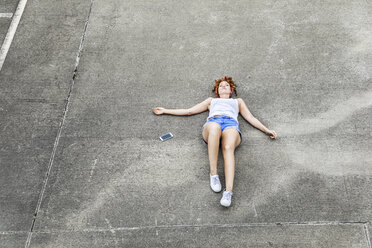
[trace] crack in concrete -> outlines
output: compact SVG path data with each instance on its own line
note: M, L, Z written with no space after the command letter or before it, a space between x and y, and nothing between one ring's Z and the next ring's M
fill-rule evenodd
M134 230L157 229L187 228L223 228L246 227L259 227L292 226L348 226L346 225L362 226L365 232L368 244L368 248L371 248L371 245L369 241L369 234L367 226L369 222L359 222L361 221L353 222L327 221L310 221L306 222L283 222L261 223L243 223L221 224L215 224L175 225L156 225L158 224L146 226L128 227L112 227L111 225L107 228L92 228L74 229L76 228L68 229L52 229L41 231L33 231L33 233L38 234L50 234L67 233L90 232L108 232L113 233L116 231L129 231ZM0 235L21 234L30 233L25 231L1 231Z
M319 221L297 222L284 222L262 223L244 223L222 224L210 224L188 225L157 225L157 221L155 221L155 225L149 226L125 227L119 227L113 228L109 223L107 219L105 220L108 222L109 228L95 228L75 229L55 230L51 229L47 231L33 231L33 233L38 234L52 234L75 233L108 232L115 234L116 231L125 231L148 230L155 229L157 236L158 234L158 230L162 229L197 228L224 228L247 227L259 227L292 226L333 226L337 225L342 226L348 225L361 226L364 231L366 239L367 247L371 248L370 235L369 236L368 226L369 222L359 222L361 221L353 222L325 221ZM5 235L22 234L31 233L26 231L0 231L0 235Z
M91 13L94 1L95 0L91 0L87 18L85 22L83 32L79 46L75 64L75 68L73 72L71 84L68 95L66 101L63 113L64 113L58 129L57 135L54 144L47 171L43 182L43 186L40 193L30 229L28 232L28 236L26 241L25 248L29 248L30 244L36 219L39 212L48 181L51 170L53 165L54 159L61 135L63 127L67 114L71 96L72 92L74 86L80 59L82 52L83 46L85 39L87 29Z
M368 229L368 223L365 223L363 226L366 237L366 240L368 248L372 248L371 243L370 237Z

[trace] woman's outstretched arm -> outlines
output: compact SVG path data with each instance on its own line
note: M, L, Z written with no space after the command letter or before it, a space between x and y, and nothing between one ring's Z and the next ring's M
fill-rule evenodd
M266 134L270 136L270 138L275 139L277 136L276 132L274 130L270 130L266 127L257 119L252 115L242 98L238 98L239 107L239 111L246 121L250 123L251 125L260 130Z
M201 113L209 109L208 108L208 107L213 98L211 97L209 98L208 98L202 102L188 109L167 109L159 107L154 108L152 109L155 114L159 115L163 114L178 115L191 115Z

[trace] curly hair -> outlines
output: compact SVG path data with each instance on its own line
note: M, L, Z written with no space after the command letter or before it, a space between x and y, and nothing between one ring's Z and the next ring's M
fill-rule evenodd
M211 91L214 92L217 98L219 98L220 97L218 93L219 84L223 81L227 81L225 82L229 83L230 87L234 92L237 97L237 93L236 88L237 87L232 79L232 77L230 77L224 76L226 77L215 80L215 85L213 90ZM230 96L231 99L232 95L232 93Z

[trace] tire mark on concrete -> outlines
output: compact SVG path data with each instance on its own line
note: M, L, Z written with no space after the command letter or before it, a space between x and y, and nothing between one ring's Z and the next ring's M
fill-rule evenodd
M292 136L305 135L320 132L324 130L332 127L340 123L352 115L356 112L364 108L372 107L372 90L354 96L345 101L338 104L332 107L327 111L320 114L313 118L307 118L300 121L292 125L284 124L278 125L276 129L279 135L284 136ZM372 85L372 80L366 82Z

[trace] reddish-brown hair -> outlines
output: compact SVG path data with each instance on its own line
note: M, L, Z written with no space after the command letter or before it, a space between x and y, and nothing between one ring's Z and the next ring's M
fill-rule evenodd
M223 81L225 81L230 84L230 89L232 89L237 97L237 93L236 88L237 87L232 79L232 77L230 77L224 76L226 77L215 80L215 85L213 90L211 91L214 92L217 98L219 98L220 97L218 93L219 84ZM229 96L232 97L232 94Z

